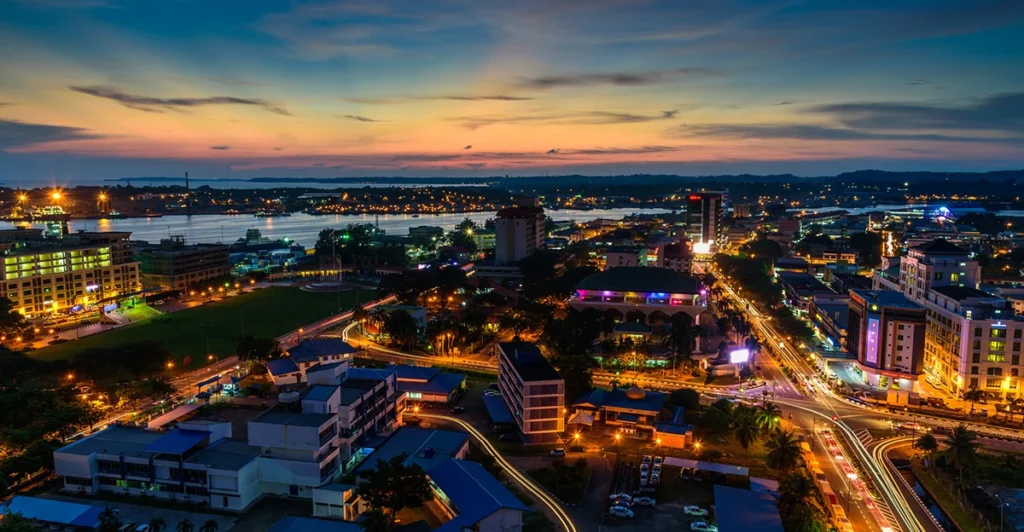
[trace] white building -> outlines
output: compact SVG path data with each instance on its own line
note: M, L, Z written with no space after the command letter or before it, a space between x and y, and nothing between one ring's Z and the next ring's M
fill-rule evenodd
M315 366L349 361L359 351L346 342L336 338L315 338L303 341L298 345L288 350L287 356L269 361L266 364L271 379L275 386L281 386L305 383L307 371Z
M565 421L564 381L534 344L527 342L504 342L497 345L499 362L498 385L504 401L508 407L522 435L525 445L558 443L560 433L564 431Z
M642 247L622 246L610 246L605 253L605 270L616 267L634 267L647 265L647 249Z
M543 210L536 199L522 201L516 206L503 208L497 212L495 220L495 260L500 264L514 263L532 254L543 247L545 239L544 222L545 218Z
M980 267L977 261L971 260L967 251L942 239L938 239L917 246L910 249L907 256L900 260L900 282L901 290L908 299L920 303L926 300L928 291L933 287L952 286L968 287L977 289L980 282Z

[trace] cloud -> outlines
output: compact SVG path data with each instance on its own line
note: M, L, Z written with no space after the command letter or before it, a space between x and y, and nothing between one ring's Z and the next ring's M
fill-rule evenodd
M490 101L507 102L530 101L535 99L531 97L519 96L501 94L481 95L474 95L451 94L445 95L407 96L388 98L363 98L359 97L347 98L342 98L342 101L359 104L370 105L388 105L413 103L419 101Z
M463 148L464 150L468 150L472 149L473 146L472 145L468 145Z
M794 124L709 124L678 127L675 131L683 136L689 135L750 139L786 139L809 140L842 141L877 140L968 142L988 142L1006 140L989 137L976 137L956 136L928 133L897 133L875 132L851 128L808 124Z
M103 138L102 135L95 134L83 128L13 121L0 119L0 150L54 142L87 140Z
M273 150L276 151L281 151L285 148L281 147L274 147Z
M840 103L815 106L807 109L808 113L827 115L847 127L860 129L898 131L914 130L945 131L954 130L977 131L993 131L1018 134L1024 132L1024 92L991 95L963 105L947 105L893 102Z
M213 145L215 146L210 146L210 149L213 150L222 151L226 151L231 149L231 146L225 145Z
M373 123L382 122L380 120L373 119L365 116L355 115L344 115L337 118L348 120L356 121L366 123Z
M908 83L909 85L913 86L924 85L928 85L932 83L929 80L925 79L917 79Z
M162 109L173 110L180 110L210 105L236 105L260 107L269 112L285 116L292 116L287 110L272 105L263 100L226 96L175 98L161 98L127 93L113 87L103 86L69 86L69 89L80 93L110 100L132 109L149 112L163 112Z
M14 103L12 102L0 102L0 107L14 105Z
M555 148L548 150L546 153L550 155L554 154L558 154L560 151L560 149L556 148Z
M674 119L678 113L675 109L651 114L625 113L602 111L594 111L570 114L561 114L557 113L549 114L521 115L483 115L464 117L459 117L452 119L468 129L475 130L492 125L503 124L539 123L555 125L607 125L651 122Z
M721 76L720 72L701 67L691 67L668 70L663 70L633 73L629 72L589 73L583 73L520 78L518 86L525 89L540 90L600 86L639 86L661 84L683 77L703 78Z
M797 100L788 100L786 101L781 101L774 104L772 105L779 106L784 106L793 105L801 102Z
M555 152L564 155L612 155L635 154L660 153L675 152L680 151L678 147L654 145L655 146L644 146L636 148L604 148L578 149L559 151Z

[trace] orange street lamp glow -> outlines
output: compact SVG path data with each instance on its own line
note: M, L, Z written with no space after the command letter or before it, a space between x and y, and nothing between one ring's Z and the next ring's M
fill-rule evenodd
M72 373L68 373L66 377L67 380L70 381L74 379L74 374Z
M60 200L62 196L61 192L57 191L54 191L51 195L52 199L55 200Z
M172 362L168 362L166 366L169 370L170 369L174 367L174 363Z

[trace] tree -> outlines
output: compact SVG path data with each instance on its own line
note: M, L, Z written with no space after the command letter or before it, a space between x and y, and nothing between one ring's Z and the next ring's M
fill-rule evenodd
M963 474L964 468L969 468L975 464L977 460L977 449L979 445L976 441L977 437L976 433L968 429L965 425L961 424L956 427L951 434L947 436L946 443L948 447L945 452L946 462L957 469L959 473L959 482L963 486Z
M364 325L369 319L369 312L361 305L356 304L352 311L352 321L360 324L359 326L361 331L364 330Z
M766 402L763 406L757 409L756 416L758 426L763 430L768 431L775 431L780 427L782 415L781 409L775 404L771 402Z
M390 532L393 528L393 524L386 513L378 509L371 509L360 515L359 524L364 532Z
M98 531L102 532L117 532L123 524L116 513L110 508L110 507L107 507L98 515L99 525Z
M970 402L971 407L969 415L973 415L976 403L984 399L984 392L976 387L972 386L967 390L963 394L963 400Z
M431 489L425 472L419 464L406 465L407 454L403 453L386 461L378 459L374 467L359 473L360 480L356 492L371 509L383 513L388 530L394 529L396 513L404 508L418 508L431 497Z
M0 518L0 532L34 532L38 530L31 519L23 517L21 513L11 513L8 509Z
M700 393L693 389L689 388L682 388L671 392L668 398L668 402L671 407L682 407L689 411L697 411L700 407Z
M149 520L150 532L163 532L167 527L166 520L162 517L156 517Z
M178 522L176 526L176 532L194 532L194 525L189 518L185 518Z
M932 453L938 449L938 442L934 435L926 433L918 438L914 445L916 448L920 449L926 453Z
M564 380L565 388L565 404L571 404L593 388L593 370L599 365L590 353L577 351L558 354L552 358L552 363Z
M199 532L216 532L219 530L219 526L216 520L212 519L207 519L201 526L199 529Z
M418 326L416 320L407 312L403 310L396 310L387 314L384 320L383 327L383 332L387 334L393 343L407 349L411 348L416 342L419 332Z
M749 448L758 438L760 434L760 429L755 419L751 416L745 416L737 422L733 430L733 435L737 442L744 450L746 456Z
M96 410L87 404L81 402L69 403L60 402L45 411L41 417L41 421L48 432L55 432L62 442L77 430L90 427L93 423L97 416Z
M240 360L251 362L263 362L278 357L281 352L281 348L276 339L267 337L255 337L251 335L246 335L239 338L235 341L235 353Z
M857 250L858 254L858 262L860 266L871 268L877 267L881 264L882 250L882 238L880 233L870 232L862 232L851 235L849 239L850 246Z
M12 301L5 297L0 297L0 333L9 337L17 336L26 330L29 326L25 319L24 315L17 311Z
M779 483L779 506L781 514L790 514L794 508L800 505L806 504L812 499L816 489L813 479L805 471L798 471L789 474L782 478Z
M524 314L518 310L513 310L502 315L499 319L499 326L504 329L511 329L513 333L513 341L519 341L521 333L528 327L528 322Z
M765 238L749 242L741 247L741 251L753 258L765 261L772 264L779 258L783 256L783 252L781 247L777 242Z
M801 460L801 451L798 442L792 432L779 430L774 432L764 444L767 450L766 461L768 467L781 471L788 471L797 466Z

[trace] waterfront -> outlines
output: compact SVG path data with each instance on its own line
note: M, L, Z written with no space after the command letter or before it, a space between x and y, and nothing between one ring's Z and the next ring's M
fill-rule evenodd
M141 218L86 220L73 220L68 224L71 231L83 230L107 232L120 231L131 231L131 239L155 242L170 235L183 235L188 243L231 243L244 236L247 229L257 227L268 238L288 238L309 248L316 242L319 232L325 228L341 228L353 223L376 224L390 235L407 235L410 227L425 225L444 227L448 231L467 217L482 226L486 220L495 216L495 211L483 212L414 216L410 215L313 215L298 213L285 217L257 218L251 215L178 215L153 218ZM664 209L613 208L609 209L548 211L548 215L556 220L573 220L583 222L601 218L608 219L620 219L635 213L654 214L668 212Z

